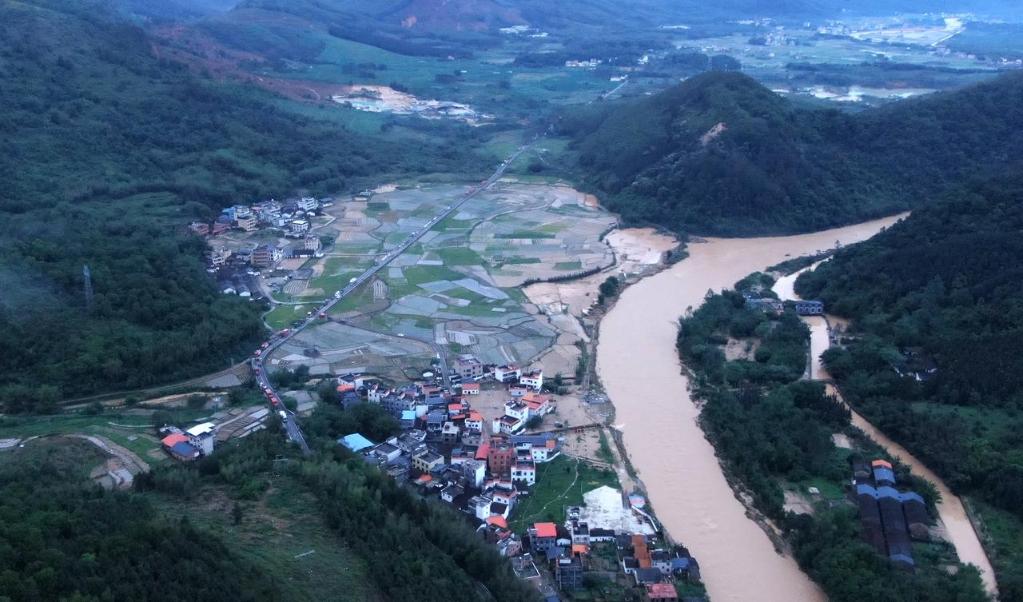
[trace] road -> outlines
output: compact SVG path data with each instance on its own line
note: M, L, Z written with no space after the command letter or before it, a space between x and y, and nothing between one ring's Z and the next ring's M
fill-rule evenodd
M251 366L258 385L262 388L270 403L273 410L279 413L290 440L298 445L306 455L310 450L302 432L295 413L285 408L280 400L280 395L269 378L264 363L265 359L281 346L318 321L321 313L325 314L385 268L396 258L417 242L439 222L458 211L460 207L481 192L493 186L504 174L508 166L532 145L531 143L519 147L515 152L502 162L491 176L478 185L473 187L458 200L410 235L397 247L327 300L298 325L291 329L286 329L274 334L270 338L251 360ZM446 364L442 354L438 353L445 380L448 376Z

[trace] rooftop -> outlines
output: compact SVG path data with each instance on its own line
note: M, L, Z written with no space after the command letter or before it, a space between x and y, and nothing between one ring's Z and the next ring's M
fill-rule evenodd
M212 422L205 422L192 427L186 431L188 435L196 437L213 433L216 427Z
M338 440L339 444L343 445L355 453L374 445L372 442L362 435L358 433L354 433L345 436Z
M547 523L534 523L534 530L537 537L557 537L557 529L555 524L549 522Z

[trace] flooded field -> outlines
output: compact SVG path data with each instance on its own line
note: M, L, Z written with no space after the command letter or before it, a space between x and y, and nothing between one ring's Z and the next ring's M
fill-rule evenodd
M823 594L797 567L795 560L779 555L764 532L746 514L726 481L712 447L697 423L699 410L689 395L687 379L682 373L675 346L678 318L688 306L698 307L708 290L728 287L747 274L794 256L832 247L837 241L846 244L864 240L895 221L894 217L814 234L787 237L744 239L712 239L689 247L690 257L669 269L629 287L601 323L596 368L616 408L616 420L622 427L625 444L660 520L674 537L685 544L699 557L709 592L714 600L823 600Z

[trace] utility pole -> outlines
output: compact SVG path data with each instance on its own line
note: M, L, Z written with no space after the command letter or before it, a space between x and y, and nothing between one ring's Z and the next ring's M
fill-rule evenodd
M83 265L84 290L86 309L91 312L93 302L93 289L90 270L88 265Z

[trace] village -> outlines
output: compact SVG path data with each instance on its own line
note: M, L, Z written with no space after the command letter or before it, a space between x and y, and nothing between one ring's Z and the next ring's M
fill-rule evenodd
M604 429L598 424L567 426L559 420L555 378L546 378L541 369L523 369L516 365L487 365L471 354L460 354L446 375L427 371L416 380L393 386L372 375L352 374L315 380L321 392L327 382L337 392L333 400L347 411L361 404L376 405L400 423L402 432L383 441L373 441L357 431L338 438L337 444L427 498L452 507L477 527L478 534L512 562L517 576L534 584L547 600L568 599L595 583L605 582L617 592L631 591L633 600L702 600L698 561L683 547L666 540L640 491L624 491L611 463L575 454L572 441L581 432ZM271 411L263 408L245 414L245 418L201 423L186 429L166 425L161 430L164 451L177 461L190 462L211 454L231 436L243 436L264 428ZM562 481L574 470L579 497L544 487L543 478ZM489 397L505 399L500 405L473 402ZM311 395L305 391L288 391L285 396Z

